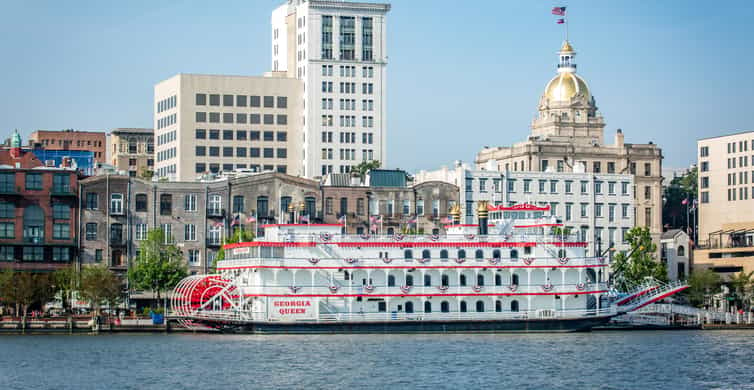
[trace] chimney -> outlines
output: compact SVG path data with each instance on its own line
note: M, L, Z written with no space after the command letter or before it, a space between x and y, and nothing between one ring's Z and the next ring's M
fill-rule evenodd
M624 146L624 136L621 129L617 129L615 136L615 140L614 142L616 147L621 148Z
M485 200L482 200L478 202L477 212L478 216L479 231L479 235L488 235L488 206L489 202Z

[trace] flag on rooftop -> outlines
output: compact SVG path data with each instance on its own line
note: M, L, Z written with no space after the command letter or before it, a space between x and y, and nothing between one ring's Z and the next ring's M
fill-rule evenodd
M555 15L564 16L566 12L566 7L553 7L552 10L552 14Z
M560 18L562 19L557 19L556 23L559 24L563 24L565 23L565 19L564 19Z

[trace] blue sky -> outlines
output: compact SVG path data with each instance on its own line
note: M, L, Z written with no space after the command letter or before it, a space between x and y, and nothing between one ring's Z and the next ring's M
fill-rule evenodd
M3 3L0 26L0 133L5 138L17 127L25 136L35 129L71 128L100 131L118 127L151 127L152 85L179 72L256 75L270 69L270 13L281 1L255 0L214 2L133 0L126 2L29 0ZM555 73L556 53L563 37L562 26L556 25L549 8L562 4L550 1L507 1L395 0L388 21L388 166L411 170L432 169L459 159L469 162L483 145L505 145L525 139L543 87ZM706 2L667 0L663 1L568 1L571 40L578 53L579 72L587 81L607 122L606 139L610 141L616 128L623 128L627 142L642 143L652 141L663 147L666 167L686 167L695 160L695 139L753 129L754 70L754 5L746 1Z

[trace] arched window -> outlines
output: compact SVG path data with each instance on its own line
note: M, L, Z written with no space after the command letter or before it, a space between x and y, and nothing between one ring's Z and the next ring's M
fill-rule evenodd
M595 283L596 281L596 274L594 270L590 268L586 270L587 283Z
M424 312L427 313L431 313L432 311L431 303L430 301L426 301L424 304Z
M404 251L404 258L407 259L412 259L413 257L413 255L412 250L408 249Z
M448 251L444 249L443 248L440 252L440 258L443 259L447 259L448 257Z
M513 300L510 305L510 311L513 312L518 312L519 310L519 305L518 301L514 300Z
M484 302L480 300L476 302L476 311L479 312L484 312L485 310L484 306Z
M390 227L387 230L387 234L389 235L393 235L394 233L394 228Z
M446 301L442 301L441 304L441 312L445 313L449 312L449 303Z
M465 259L466 257L466 251L462 249L458 251L458 258L461 259Z
M413 302L409 301L405 303L405 312L408 313L413 313L414 311Z
M566 256L566 250L564 249L559 249L558 252L558 257L561 258L565 258Z
M431 275L427 274L425 274L424 277L424 286L427 287L431 286Z
M466 286L467 284L466 279L466 275L461 274L459 282L460 286Z
M502 284L502 278L500 274L495 274L495 286L501 286Z
M30 205L25 208L23 216L23 234L25 242L37 243L41 244L43 242L45 229L45 220L44 213L41 207L37 205Z
M257 207L256 212L258 218L267 218L269 215L269 200L267 196L257 196ZM310 215L309 218L313 218L313 215Z
M517 259L518 257L518 251L514 249L510 251L510 258L513 259Z
M444 286L449 286L449 279L448 275L442 275L441 278L441 285Z
M685 248L683 246L679 246L677 250L677 256L681 257L685 256Z
M517 274L513 274L512 277L512 282L511 284L515 285L519 285L519 276Z
M500 250L497 250L497 249L493 251L493 258L495 259L499 259L501 258L501 254Z
M483 250L479 249L475 251L475 258L478 259L483 259L484 255Z
M427 259L431 258L430 253L430 251L425 249L425 250L422 251L422 259Z
M467 305L466 301L461 301L460 304L460 312L467 312Z
M394 287L395 285L395 276L393 275L388 275L387 281L388 287Z
M439 228L433 228L432 230L432 234L439 234L440 231Z
M480 286L484 286L484 276L482 274L478 274L477 277L477 285Z
M413 286L413 276L409 274L405 277L406 286Z
M495 305L495 312L502 312L502 301L498 300L496 300Z

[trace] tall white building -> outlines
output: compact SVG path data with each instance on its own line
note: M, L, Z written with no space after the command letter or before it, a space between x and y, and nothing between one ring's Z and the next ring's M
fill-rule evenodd
M478 224L476 212L477 202L484 199L494 206L502 205L508 207L524 203L540 206L549 206L551 215L556 216L570 232L578 233L581 240L588 243L589 253L603 252L612 247L619 251L629 250L624 237L635 224L634 208L635 204L633 191L634 177L630 174L587 173L581 164L577 164L571 172L557 172L551 168L546 171L498 171L494 162L487 163L486 169L473 170L468 166L459 162L452 169L445 168L435 171L421 171L415 175L415 183L439 181L455 184L459 189L459 204L461 208L463 224Z
M362 161L378 160L386 165L386 73L387 61L386 38L386 13L391 9L389 4L364 3L318 0L289 0L272 13L272 70L303 81L304 85L304 111L302 120L303 176L314 177L330 173L345 173Z

